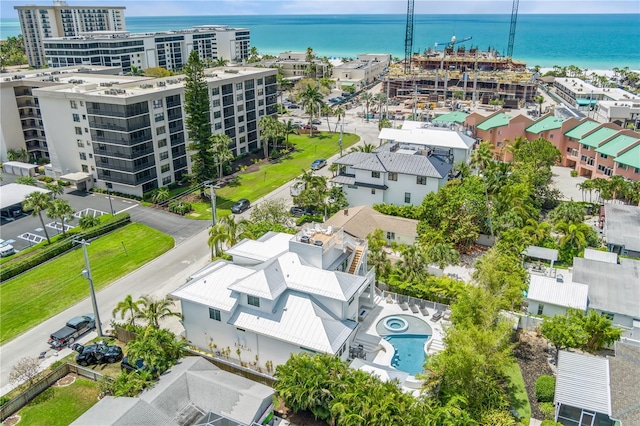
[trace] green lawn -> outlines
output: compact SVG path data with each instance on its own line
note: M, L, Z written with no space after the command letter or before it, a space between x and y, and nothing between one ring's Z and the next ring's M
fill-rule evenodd
M525 386L524 380L520 370L519 366L514 359L506 368L505 373L507 374L509 382L508 385L508 391L512 409L517 410L522 419L522 423L526 426L529 425L531 414L531 409Z
M226 186L216 191L217 203L217 213L218 217L229 215L231 206L238 200L242 198L247 198L253 203L258 199L262 197L298 176L305 170L309 170L311 163L318 158L328 158L339 152L339 133L322 132L312 138L307 135L290 135L289 139L296 147L296 151L280 161L262 165L258 171L240 175L236 184ZM193 213L186 215L190 218L211 220L211 203L195 203ZM360 140L360 137L354 134L343 134L343 152Z
M5 342L89 296L88 281L80 274L85 267L83 250L79 248L3 283L0 287L0 344ZM174 246L174 238L141 224L133 223L92 242L88 247L88 251L95 289L99 290L157 257Z
M99 391L97 383L86 379L77 378L74 383L68 386L60 387L51 387L38 396L18 412L21 417L20 424L28 425L53 426L65 426L70 424L90 408L97 403L97 398Z

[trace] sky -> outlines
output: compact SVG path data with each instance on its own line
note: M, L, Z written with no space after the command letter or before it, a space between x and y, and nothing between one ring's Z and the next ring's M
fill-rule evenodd
M141 16L256 15L349 14L406 14L407 0L221 0L175 0L171 1L143 0L102 0L98 1L90 0L77 1L67 0L67 5L87 5L126 6L125 16ZM640 14L640 0L520 0L518 14L603 14L607 13L630 14ZM415 0L414 14L511 14L512 0ZM32 4L49 5L54 1L28 1L0 0L0 17L6 19L17 19L17 14L12 6Z

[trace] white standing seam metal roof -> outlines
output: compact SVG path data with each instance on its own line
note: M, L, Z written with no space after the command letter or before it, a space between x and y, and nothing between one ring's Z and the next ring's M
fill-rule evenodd
M528 246L524 253L526 256L538 259L549 260L554 262L558 260L558 250L543 247L535 246Z
M254 270L227 262L220 260L198 272L195 277L175 291L171 293L172 296L182 300L187 300L204 305L226 311L231 311L236 303L237 298L228 287L235 282L252 274Z
M401 143L448 148L469 150L476 141L472 138L460 132L442 128L397 129L387 128L382 128L378 137L381 140L386 140Z
M559 354L554 402L556 404L560 403L578 408L611 415L610 380L608 359L595 356L564 351L560 351Z
M527 299L550 304L571 308L586 310L588 303L588 292L589 288L587 285L569 282L558 282L553 278L536 275L531 275L529 287L527 294Z
M590 260L594 260L608 263L617 264L618 260L618 256L617 253L602 251L589 248L585 248L584 254L584 258Z
M245 239L226 251L226 253L232 256L236 256L248 258L263 262L276 256L288 250L289 246L289 241L296 237L294 235L282 233L269 232L258 240Z
M292 291L282 295L278 301L272 313L267 313L244 306L238 306L229 321L230 325L281 340L313 350L328 353L336 353L347 340L357 325L355 321L346 320L342 321L328 312L311 296Z

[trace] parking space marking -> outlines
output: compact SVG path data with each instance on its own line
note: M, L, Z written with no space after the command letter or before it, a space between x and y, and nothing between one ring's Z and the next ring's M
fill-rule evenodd
M28 232L17 236L17 238L18 238L37 244L45 240L46 238L39 235L33 234Z
M98 210L91 208L87 208L77 212L72 215L77 218L81 218L83 215L87 215L95 217L97 217L108 213Z
M46 227L54 229L58 231L62 231L62 224L59 222L56 221L46 224ZM67 224L64 224L65 230L65 232L75 227L75 226Z

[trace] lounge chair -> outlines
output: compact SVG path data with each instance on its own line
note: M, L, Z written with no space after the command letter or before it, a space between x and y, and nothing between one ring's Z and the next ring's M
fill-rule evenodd
M411 311L414 313L418 313L419 311L419 309L417 305L413 304L410 307Z
M450 321L451 311L447 309L444 313L442 319L445 321Z
M438 310L432 315L431 320L432 322L436 322L442 318L443 316L443 312L439 310Z
M409 309L409 307L407 303L405 302L403 302L399 304L400 308L404 311L410 310Z
M426 306L424 306L420 308L420 312L421 312L423 316L427 316L428 317L430 315L428 309L427 310Z
M391 304L393 304L393 299L391 295L389 293L386 297L386 303Z

